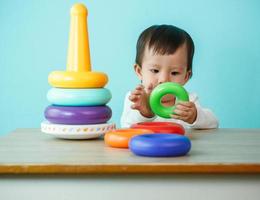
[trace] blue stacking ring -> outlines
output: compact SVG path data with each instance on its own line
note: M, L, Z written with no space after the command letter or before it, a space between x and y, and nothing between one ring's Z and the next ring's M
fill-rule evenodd
M107 104L110 100L112 96L110 91L109 90L105 88L93 89L70 89L56 88L52 88L48 91L47 96L47 98L50 103L54 105L67 106L96 106L103 105Z
M161 157L180 156L184 156L190 151L191 145L190 139L185 136L175 134L163 133L156 133L154 134L149 134L139 135L132 138L129 143L129 147L132 152L137 155L143 156L154 157Z

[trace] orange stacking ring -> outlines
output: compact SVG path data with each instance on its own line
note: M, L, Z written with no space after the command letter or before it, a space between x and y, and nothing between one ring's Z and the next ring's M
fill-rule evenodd
M105 133L104 139L106 144L109 146L117 148L128 148L128 143L131 138L137 135L148 134L154 133L152 132L154 131L143 129L133 129L129 128L131 129L119 129L110 131Z

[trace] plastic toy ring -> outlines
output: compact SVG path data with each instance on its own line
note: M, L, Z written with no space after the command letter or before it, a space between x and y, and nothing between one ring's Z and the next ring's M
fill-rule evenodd
M183 135L185 134L185 130L183 126L179 124L171 122L140 122L142 123L137 123L132 125L131 128L144 129L152 130L153 132L160 133L170 133Z
M52 88L48 91L47 96L47 98L50 103L51 101L51 104L65 106L96 106L103 105L107 104L110 100L112 96L111 97L111 92L107 89L106 88L92 89L66 89L56 88Z
M128 144L130 139L134 136L142 134L151 134L152 132L151 130L139 129L119 129L111 131L110 131L105 134L104 140L107 145L112 147L119 148L128 148Z
M71 22L69 38L69 42L67 62L67 66L66 71L55 71L50 74L48 79L50 84L54 87L65 88L101 88L105 86L108 81L108 78L106 74L101 72L91 72L91 66L90 53L88 35L87 18L88 12L87 8L82 4L77 3L73 5L70 12L71 18Z
M159 116L165 118L171 118L170 114L174 114L175 105L170 107L166 107L161 104L161 98L167 94L171 94L175 96L177 98L177 102L178 100L183 101L189 101L189 97L187 92L181 85L177 83L168 82L159 85L153 90L150 96L149 102L151 107L152 111Z
M49 122L57 124L68 124L73 125L92 124L96 124L105 123L111 118L112 114L112 113L111 109L107 106L99 106L83 107L85 106L80 107L60 106L55 106L51 105L53 106L48 106L45 110L45 117Z
M104 87L107 83L108 82L108 78L106 74L101 72L95 72L87 71L83 72L63 71L55 71L51 73L50 74L48 78L49 83L54 87L65 88L100 88Z
M137 155L143 156L154 157L163 157L178 156L182 156L186 155L189 151L191 147L191 143L189 139L185 136L178 135L174 134L168 134L164 133L166 134L149 134L136 136L131 139L129 143L129 147L132 152Z
M53 124L49 122L45 121L41 123L41 131L48 134L52 135L58 138L69 139L85 139L96 138L100 136L104 135L105 132L110 131L115 129L116 125L112 123L110 124L107 123L103 124L80 125L73 125L57 124Z

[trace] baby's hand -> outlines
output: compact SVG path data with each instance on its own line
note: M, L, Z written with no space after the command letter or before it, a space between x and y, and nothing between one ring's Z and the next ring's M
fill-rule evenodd
M194 123L197 117L197 110L195 104L192 102L184 102L182 101L177 103L176 108L174 111L176 114L170 115L175 119L179 119L184 121L190 124Z
M133 109L135 109L139 111L142 116L150 118L154 116L154 114L151 110L149 103L149 97L151 92L153 88L152 84L151 86L150 84L146 91L143 85L138 85L131 93L129 97L129 100L133 102L133 105L130 107Z

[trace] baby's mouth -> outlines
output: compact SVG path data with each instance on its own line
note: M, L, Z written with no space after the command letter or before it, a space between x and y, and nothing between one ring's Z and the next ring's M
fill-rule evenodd
M174 100L162 100L161 103L167 103L174 102Z
M176 98L172 95L166 95L161 99L161 103L165 106L173 106L175 104L175 100Z

